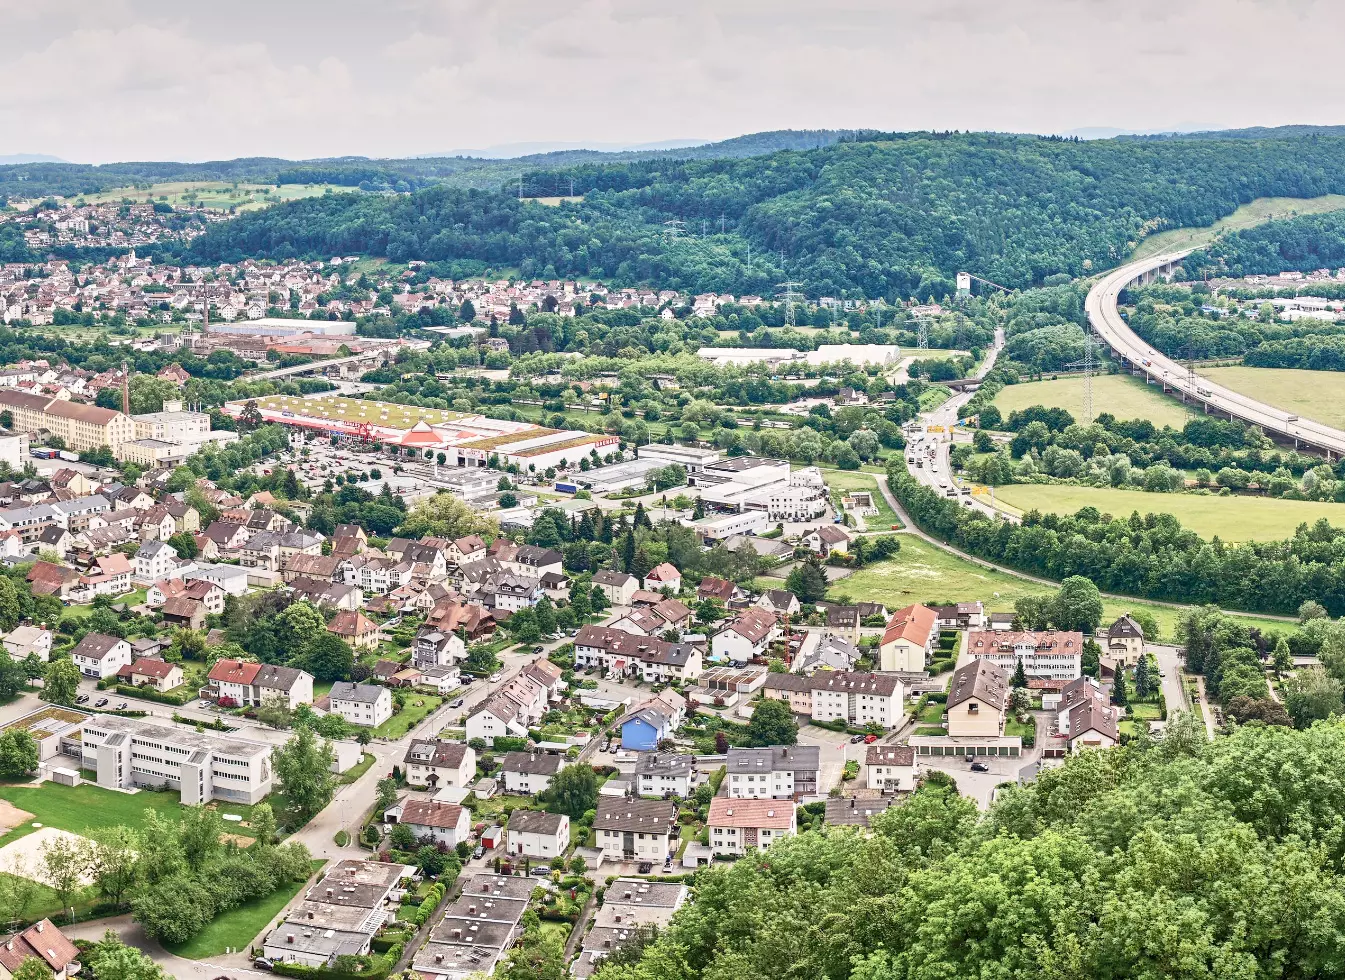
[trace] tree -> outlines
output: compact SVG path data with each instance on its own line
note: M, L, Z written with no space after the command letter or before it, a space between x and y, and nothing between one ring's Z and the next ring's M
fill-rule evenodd
M286 645L295 648L305 645L309 640L325 631L326 624L321 612L304 599L286 607L278 616L278 624L283 630L287 641Z
M427 877L437 877L443 870L447 857L432 845L423 845L415 852L415 861L422 874Z
M499 535L498 522L475 509L459 498L445 492L441 492L432 497L421 501L414 505L399 530L402 535L416 539L428 536L458 538L468 535L477 534L493 538Z
M276 822L273 810L270 804L264 802L253 805L249 821L249 830L259 846L263 848L269 847L274 843L276 835Z
M264 697L261 704L256 710L256 717L259 722L277 730L290 728L294 720L294 713L290 707L288 697L282 694L275 694Z
M1285 638L1281 635L1277 640L1272 653L1272 665L1278 677L1292 669L1293 665L1292 653Z
M215 916L217 909L213 896L202 883L185 874L179 874L147 889L138 890L132 901L133 916L150 938L169 944L182 943L199 933Z
M1342 698L1345 688L1339 680L1331 676L1322 668L1313 666L1301 669L1284 683L1284 704L1296 728L1308 728L1314 721L1326 719L1343 711Z
M1135 669L1134 684L1134 694L1136 699L1142 701L1149 699L1156 691L1157 685L1155 684L1149 658L1147 655L1142 655L1137 662Z
M84 878L92 863L93 853L91 842L84 838L69 835L54 838L45 842L40 849L44 879L55 893L63 909L71 908L74 898L83 886Z
M794 593L802 604L811 605L825 598L827 587L826 575L819 557L811 554L805 561L790 572L786 580L786 589Z
M168 980L168 976L155 964L152 958L138 949L125 945L110 928L104 933L103 937L82 959L98 980Z
M91 875L101 894L114 906L120 906L138 877L140 852L143 846L142 838L135 829L121 825L94 829L88 832L93 844Z
M186 559L195 559L201 551L196 543L194 536L184 531L171 536L166 543L176 551L179 557Z
M1126 676L1123 669L1118 669L1115 674L1112 690L1112 700L1114 704L1121 706L1126 706L1129 702L1127 690Z
M1310 620L1328 617L1328 613L1324 606L1314 600L1306 600L1299 605L1297 612L1299 625L1306 625Z
M601 588L597 586L593 586L589 595L592 612L595 615L601 615L609 606L608 600L606 595Z
M1089 579L1083 576L1072 576L1063 580L1060 588L1052 600L1050 614L1056 629L1094 633L1101 622L1104 604L1097 586Z
M320 741L312 729L302 726L285 745L272 753L272 767L279 784L278 789L287 799L294 826L302 824L329 804L335 792L336 779L331 770L334 760L334 748L328 743Z
M375 813L381 814L396 803L398 797L396 781L389 777L385 777L376 783L376 792Z
M1101 650L1100 645L1090 637L1084 641L1081 657L1081 672L1093 678L1099 677Z
M67 658L50 662L44 677L44 686L39 696L42 701L69 707L74 705L78 692L78 685L81 675L73 661Z
M574 820L580 819L585 812L596 807L599 786L596 774L591 766L585 763L573 763L562 768L556 775L543 795L550 811L567 815Z
M348 678L354 665L354 656L352 648L340 637L324 629L312 637L304 644L299 663L318 681L335 681Z
M566 965L564 943L555 932L543 932L538 924L528 924L520 942L512 949L502 971L503 980L565 980L569 975ZM525 913L525 920L530 916L535 919L536 913Z
M0 777L12 780L22 778L39 767L40 761L39 746L29 731L21 729L8 729L0 733Z
M1027 688L1027 680L1023 660L1021 657L1017 659L1014 671L1011 680L1011 687L1016 688Z
M53 974L39 958L34 956L28 956L11 975L12 980L50 980Z
M407 825L399 823L393 826L389 836L389 843L396 849L410 852L416 845L416 839L413 831Z
M188 867L194 871L201 871L222 849L221 836L224 829L224 823L218 809L200 805L187 807L177 828L178 838Z
M771 698L757 702L747 728L747 741L752 746L790 745L797 744L798 726L787 702Z

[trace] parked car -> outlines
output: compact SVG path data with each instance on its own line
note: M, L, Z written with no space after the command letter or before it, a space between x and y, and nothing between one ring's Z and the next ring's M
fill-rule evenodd
M850 740L851 744L855 744L863 742L865 740L865 736L861 734L852 736Z
M117 710L126 710L128 706L127 702L123 701L117 705Z
M76 702L78 704L84 704L90 701L90 696L86 694L82 694L77 697Z
M974 772L986 773L990 772L989 766L985 763L977 761L972 763L969 769Z
M543 877L550 877L551 871L549 866L544 865L542 866L534 867L530 873L532 876Z
M462 707L465 702L465 698L459 697L452 700L449 705L450 708L458 708Z
M488 680L492 683L498 682L502 677L502 672L497 672L489 676Z
M95 708L101 708L105 706L109 703L109 698L100 698L95 704Z
M484 848L482 845L478 844L473 853L473 859L480 859L484 854Z
M545 652L543 645L537 645L533 647L532 652L535 654L541 654Z
M870 744L874 743L878 740L878 736L875 734L869 734L865 736L864 735L863 740L866 744Z
M273 969L273 965L270 960L260 956L253 961L253 966L254 968L268 971Z

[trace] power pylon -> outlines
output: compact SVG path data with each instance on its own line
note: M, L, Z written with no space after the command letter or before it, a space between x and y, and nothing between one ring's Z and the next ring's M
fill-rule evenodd
M1184 409L1187 415L1194 415L1194 407L1198 389L1198 377L1195 371L1195 365L1196 349L1190 344L1186 344L1176 352L1177 361L1185 365L1187 390L1183 392L1183 399Z
M1064 365L1068 368L1082 368L1084 377L1083 405L1085 424L1091 423L1094 418L1092 381L1096 368L1095 348L1096 341L1091 329L1085 329L1084 354L1083 359Z
M795 281L788 281L777 284L777 297L785 303L785 326L792 327L796 325L794 309L795 304L803 301L805 297L800 290L803 284Z
M680 238L684 227L684 221L673 219L664 222L664 233L667 238L675 240Z

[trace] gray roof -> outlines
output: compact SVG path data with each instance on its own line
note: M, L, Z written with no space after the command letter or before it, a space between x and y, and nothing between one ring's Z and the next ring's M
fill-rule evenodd
M677 806L670 801L629 799L624 797L600 797L593 825L597 830L642 832L664 834L675 832L677 813Z
M872 818L877 816L886 810L897 801L897 797L873 797L869 798L831 798L826 801L825 812L825 822L831 825L868 827Z
M388 689L377 685L361 684L341 681L333 684L330 694L330 700L352 701L360 703L375 704Z
M516 809L511 813L508 823L508 830L512 832L556 835L568 818L564 815L524 809Z
M727 756L727 770L729 774L735 773L779 771L818 771L820 767L820 745L797 745L793 746L773 746L757 748L730 747Z
M531 753L524 751L514 751L506 754L501 760L501 771L540 775L556 775L564 765L566 760L563 756L544 753Z
M695 760L694 756L674 753L646 752L638 754L635 770L636 776L653 775L678 777L689 775L694 771Z

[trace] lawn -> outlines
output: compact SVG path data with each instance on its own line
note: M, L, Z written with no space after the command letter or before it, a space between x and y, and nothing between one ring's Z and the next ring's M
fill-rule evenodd
M373 764L375 760L375 756L366 752L358 763L340 777L343 784L351 784L358 780Z
M923 411L930 411L939 407L952 396L951 389L941 386L932 386L920 394L920 404Z
M901 552L895 558L873 564L834 584L829 591L829 599L836 602L838 596L846 596L852 601L881 601L891 610L916 602L950 602L982 600L988 611L1010 611L1019 597L1051 593L1054 589L1003 572L988 570L912 536L903 535ZM1171 641L1182 610L1139 601L1105 600L1103 623L1109 624L1126 611L1141 610L1154 615L1164 641ZM1234 619L1246 625L1287 634L1297 631L1295 624L1251 615L1236 615Z
M1157 704L1152 702L1133 702L1128 705L1129 717L1136 720L1156 721L1161 719L1161 710Z
M1016 736L1025 740L1031 736L1035 736L1035 722L1031 720L1023 723L1012 717L1006 718L1004 733L1005 736Z
M290 883L267 896L252 900L215 918L204 930L185 943L166 946L174 954L190 959L198 959L223 954L230 950L245 950L306 884L306 880ZM327 862L313 859L310 872L315 873Z
M114 598L114 603L120 604L125 603L128 608L143 604L147 597L147 589L141 588ZM88 617L97 607L91 604L67 605L62 615L77 619Z
M1326 195L1310 199L1274 197L1257 199L1238 208L1230 215L1205 228L1181 228L1159 232L1144 239L1133 252L1132 259L1144 258L1172 251L1203 246L1214 240L1219 234L1245 229L1275 219L1281 219L1296 215L1314 214L1345 209L1345 195Z
M941 726L946 708L946 704L942 702L931 702L926 703L917 714L917 723L921 725Z
M36 822L82 835L92 830L121 825L142 828L144 821L143 812L152 808L164 816L176 820L181 810L179 793L142 790L135 794L125 794L104 789L87 783L76 787L65 787L50 781L33 787L8 785L0 789L0 796L15 806L33 814L33 819L0 837L0 847L33 832L32 822Z
M402 737L443 703L443 698L434 695L418 694L409 696L403 709L372 731L374 737L395 739Z
M530 809L537 808L532 796L502 794L498 794L487 799L473 798L470 806L473 816L473 822L502 820L505 809Z
M866 528L873 530L889 529L892 525L901 523L887 502L873 476L864 473L822 468L823 479L828 487L842 491L859 490L872 491L873 501L879 512L877 516L864 517Z
M1337 527L1345 527L1345 503L1300 501L1248 496L1223 496L1188 493L1161 494L1104 487L1023 484L1002 486L995 489L995 502L1019 514L1032 509L1059 514L1072 514L1084 507L1092 506L1119 518L1128 517L1132 512L1172 514L1185 526L1207 538L1217 535L1225 541L1275 541L1291 536L1297 526L1324 518Z
M1243 367L1220 367L1200 370L1200 374L1219 384L1295 414L1337 427L1345 427L1345 372Z
M1170 425L1180 429L1187 417L1180 402L1164 395L1155 387L1127 375L1102 375L1093 379L1093 401L1095 413L1108 412L1119 419L1148 419L1158 426ZM1065 408L1077 421L1084 422L1083 395L1083 378L1079 376L1067 376L1054 379L1005 386L993 401L1006 420L1011 412L1036 405Z

